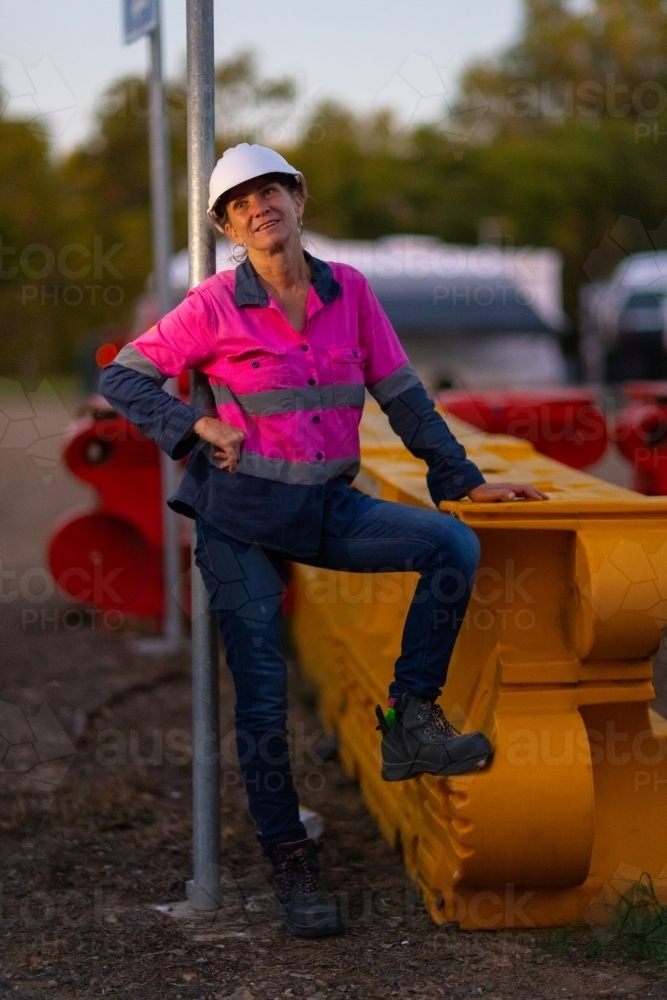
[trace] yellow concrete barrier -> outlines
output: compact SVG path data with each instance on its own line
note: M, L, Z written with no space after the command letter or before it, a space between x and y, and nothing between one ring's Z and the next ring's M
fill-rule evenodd
M651 660L667 620L667 498L645 497L603 482L537 454L529 443L503 436L488 436L450 417L448 422L489 481L529 481L550 495L549 502L482 505L465 501L440 505L470 525L481 539L482 555L475 590L454 655L441 703L448 717L460 730L483 729L497 748L490 768L479 774L448 779L426 776L396 785L382 782L374 705L384 703L416 574L354 575L296 566L295 636L303 669L319 685L324 724L339 733L341 758L348 771L358 779L367 804L388 840L402 845L406 867L435 921L457 920L465 929L561 925L582 918L604 923L618 892L647 872L659 891L667 889L667 722L648 707L654 697ZM368 407L362 423L362 468L356 485L372 495L413 505L432 506L424 481L425 465L406 452L379 409Z

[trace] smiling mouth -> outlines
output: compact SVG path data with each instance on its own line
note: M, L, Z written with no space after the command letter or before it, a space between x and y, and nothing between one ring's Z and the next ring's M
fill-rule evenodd
M280 220L270 220L264 223L258 227L255 231L256 234L262 231L279 223Z

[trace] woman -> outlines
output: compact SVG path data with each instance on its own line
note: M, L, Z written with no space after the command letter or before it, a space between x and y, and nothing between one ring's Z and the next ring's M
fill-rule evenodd
M257 824L260 843L273 864L276 890L292 932L315 937L342 930L335 900L319 884L315 847L301 822L287 751L285 662L282 653L281 605L286 560L351 572L419 571L420 578L407 619L386 715L378 708L382 737L383 779L398 782L422 773L449 775L474 770L485 763L493 749L483 733L458 734L436 704L468 601L480 550L475 534L453 516L370 498L350 485L359 467L358 427L367 388L376 399L405 445L428 464L427 483L434 503L467 497L476 502L545 498L530 485L488 484L440 418L363 275L347 265L321 262L303 251L300 238L306 195L305 179L274 150L244 143L226 151L210 177L209 218L240 250L244 262L203 282L170 314L124 349L102 374L101 391L110 402L175 459L189 454L183 481L169 505L197 520L197 561L220 626L236 691L237 744L251 813ZM193 367L209 376L215 412L201 412L162 391L162 383Z

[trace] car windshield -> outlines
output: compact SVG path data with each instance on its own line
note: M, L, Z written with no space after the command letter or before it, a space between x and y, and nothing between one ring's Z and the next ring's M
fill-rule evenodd
M635 292L630 295L626 301L624 307L626 309L660 309L665 298L665 293L651 292Z
M667 252L658 252L654 253L639 254L631 256L618 267L614 279L623 286L640 287L651 287L656 285L667 290Z

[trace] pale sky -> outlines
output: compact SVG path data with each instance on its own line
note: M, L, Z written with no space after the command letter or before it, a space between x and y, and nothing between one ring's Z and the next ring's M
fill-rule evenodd
M452 91L461 68L471 57L493 53L513 41L520 29L522 0L328 0L244 0L233 5L229 0L215 0L215 60L225 59L247 47L257 50L261 72L273 76L292 75L299 82L303 112L325 97L333 97L358 110L390 105L406 120L432 118ZM96 100L107 84L122 75L147 71L147 42L142 39L127 47L121 39L121 1L113 0L0 0L0 81L9 95L3 114L46 114L59 150L69 148L89 135ZM185 0L162 0L164 56L168 75L179 75L185 66Z

